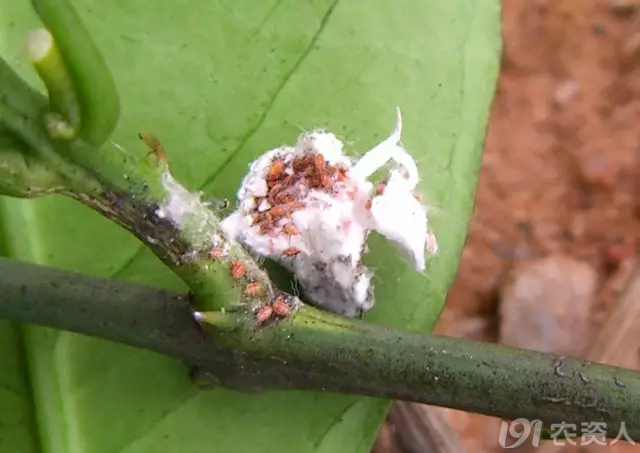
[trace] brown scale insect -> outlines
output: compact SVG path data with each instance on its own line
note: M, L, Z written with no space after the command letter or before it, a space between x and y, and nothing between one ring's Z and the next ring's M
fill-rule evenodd
M295 157L292 163L292 168L293 168L295 172L302 172L308 167L311 162L309 160L309 156L306 156L302 157Z
M214 248L209 251L209 257L216 260L220 259L224 257L224 253L222 249L217 247Z
M287 191L283 191L277 194L276 194L274 198L273 197L274 204L283 204L290 203L294 201L294 196L293 198L292 194Z
M283 255L286 256L292 257L297 255L301 253L301 250L298 249L294 247L289 247L282 252Z
M283 297L279 296L273 302L271 306L273 312L276 316L283 317L288 317L291 313L291 308Z
M291 175L287 175L286 177L282 179L282 183L283 183L285 187L287 187L291 186L294 182L294 177Z
M315 175L314 177L310 178L308 178L307 183L309 187L309 188L313 188L318 189L322 187L321 176L322 175Z
M246 271L246 265L240 261L234 260L232 260L229 265L230 266L232 278L236 280L241 278L245 275Z
M294 212L301 209L305 208L305 206L302 202L296 201L289 203L290 208L290 212Z
M253 214L253 217L254 223L260 223L266 221L268 216L267 216L266 212L257 212Z
M385 178L377 185L376 191L376 195L380 195L383 194L384 191L388 182L388 180L389 179Z
M328 167L331 175L335 177L336 181L341 182L343 182L347 180L347 169L341 166L335 165L337 166L330 166Z
M277 218L287 215L288 211L287 206L285 205L278 205L271 208L271 209L267 211L267 218L272 222Z
M285 188L284 184L280 183L277 183L272 186L268 192L268 199L272 199Z
M267 221L255 224L258 226L258 227L261 234L265 234L268 233L271 227L271 226Z
M265 322L270 319L274 311L271 306L264 306L259 309L256 313L256 321L260 324Z
M271 180L274 181L280 179L283 173L285 166L285 162L281 159L276 159L273 163L269 169L267 175L267 181Z
M320 188L323 188L328 190L332 188L333 184L333 182L330 177L327 174L323 173L319 175L319 183Z
M249 296L253 296L259 293L262 289L262 284L258 282L250 282L252 283L248 283L243 292L244 295Z
M323 155L319 153L316 153L313 158L314 167L317 174L318 173L324 173L324 172L326 168L326 162Z
M161 163L168 162L167 153L164 147L158 139L154 135L147 133L142 132L137 135L145 144L150 150L149 155L152 155L157 162Z
M288 223L283 226L283 228L284 232L292 236L298 235L301 233L300 232L296 226L292 223Z
M306 172L306 174L311 174L315 173L314 159L314 155L313 154L305 157L305 163L304 172Z
M252 217L254 225L258 226L261 232L265 232L270 227L270 223L268 217L266 213L255 213Z

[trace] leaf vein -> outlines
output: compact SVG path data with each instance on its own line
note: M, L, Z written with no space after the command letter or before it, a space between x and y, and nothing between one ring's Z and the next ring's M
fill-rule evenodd
M201 184L198 188L200 190L213 182L218 176L233 160L246 144L259 130L264 123L267 117L278 97L294 74L310 54L326 27L334 11L340 0L334 0L323 17L321 21L318 29L303 52L287 74L283 78L282 82L280 83L271 97L267 106L256 123L243 137L239 145L232 151L227 159L223 161L216 171ZM120 275L140 256L144 246L140 245L132 255L120 266L114 272L111 278L115 278Z
M215 179L230 163L243 148L246 144L261 128L278 98L292 77L312 51L326 27L332 14L340 0L334 0L323 17L318 29L305 49L289 71L283 78L269 100L268 104L253 127L244 135L239 145L234 149L230 155L218 168L200 187L200 189L212 183Z

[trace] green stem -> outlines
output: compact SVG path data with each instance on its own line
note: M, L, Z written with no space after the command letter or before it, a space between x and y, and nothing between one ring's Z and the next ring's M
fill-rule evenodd
M414 401L512 419L524 417L530 420L540 419L547 427L554 423L605 422L608 437L616 437L623 421L632 439L640 441L640 373L625 369L497 345L393 330L314 311L305 307L292 317L272 327L256 330L253 321L239 314L204 313L213 342L193 319L185 295L91 277L50 268L0 259L0 286L3 296L0 306L0 317L18 322L33 323L95 336L170 355L213 375L223 386L248 391L271 389L294 389L336 392Z
M47 136L38 120L21 114L3 103L0 95L0 125L5 132L9 132L20 141L28 146L30 155L38 155L40 159L40 169L48 169L46 177L49 181L57 181L61 175L65 182L65 186L71 187L75 190L80 190L92 192L101 192L101 185L96 181L88 177L85 171L59 155L49 141ZM7 160L5 156L0 156L0 161L4 161L4 166L11 165L11 160ZM48 188L58 190L58 184ZM12 170L20 173L19 166ZM9 166L6 171L11 171Z
M32 198L64 190L65 182L60 175L52 171L40 160L36 158L27 150L25 145L9 132L0 128L0 194L13 197Z
M106 124L107 120L98 115L109 115L109 108L102 112L105 100L96 99L95 92L105 96L107 107L111 99L117 99L114 89L86 83L92 75L107 84L111 79L89 36L66 0L34 0L34 6L52 34L38 32L31 40L31 55L45 84L56 92L60 110L74 110L63 105L78 100L81 107L81 125L78 138L64 133L64 124L58 121L54 133L44 134L39 117L18 114L18 109L9 109L5 118L0 117L0 121L36 152L43 155L55 170L68 177L71 183L65 192L125 227L145 243L190 286L196 296L195 304L202 309L226 308L239 304L263 305L269 303L275 293L267 275L243 249L225 235L214 212L197 194L189 191L173 178L163 150L151 150L152 158L137 159L113 143L99 147L85 134L88 126ZM232 279L229 270L231 263L240 261L248 270L241 278ZM254 295L245 295L246 284L259 284L264 290ZM86 117L86 104L95 107L95 115ZM210 253L212 249L221 249L222 255L212 260ZM51 148L54 156L48 155ZM113 130L102 128L102 132Z
M39 160L37 168L40 173L40 181L34 181L42 193L46 193L59 190L61 181L68 190L85 191L99 193L103 190L101 185L84 170L68 160L56 150L42 123L42 116L45 112L46 106L46 98L31 88L4 60L0 58L0 115L0 128L3 136L8 140L16 140L25 145L29 149L25 153L25 159L34 163ZM5 173L21 173L24 169L24 163L3 153L0 157ZM17 188L18 193L27 187Z
M307 371L310 375L322 376L322 388L372 396L414 401L512 419L523 417L529 420L541 419L547 428L554 423L606 422L608 437L617 437L623 421L630 436L640 438L640 406L636 403L640 392L640 372L532 351L433 335L422 335L340 318L304 307L291 318L275 327L256 331L244 315L215 312L202 314L202 321L209 324L213 341L220 346L235 347L255 358L276 358L289 367ZM318 381L310 380L310 384L302 387L317 389Z
M34 6L49 30L35 30L27 39L27 52L49 93L51 111L44 113L44 126L53 146L67 160L111 185L139 196L160 196L165 193L160 184L158 166L147 165L113 145L102 146L114 130L119 114L119 100L110 74L93 42L74 11L66 0L34 1ZM12 104L15 109L25 108L25 104L33 104L33 100L23 97ZM43 111L37 117L30 111L27 116L36 122L42 122ZM16 74L10 77L15 85L25 84ZM5 62L3 72L13 72Z
M40 98L31 95L29 86L18 77L8 65L2 64L0 68L0 78L12 80L10 88L24 94L18 96L10 93L3 95L6 85L0 85L0 127L10 131L21 141L28 145L30 153L40 158L53 175L62 175L66 181L64 193L79 200L129 230L150 247L162 261L175 271L190 287L197 296L194 302L202 309L224 308L243 303L261 305L269 303L273 295L273 288L267 275L243 249L225 235L214 212L196 193L192 193L173 179L166 161L157 158L137 159L112 142L99 149L78 138L70 140L52 140L41 122ZM5 156L4 162L0 156L0 166L6 165L6 173L19 173L22 167L20 162ZM240 279L233 279L229 269L232 261L240 261L248 270ZM243 295L244 289L250 282L259 282L264 291L254 296ZM222 256L212 260L210 253L214 247L224 252ZM13 190L5 188L4 193L21 194L24 188ZM58 70L47 65L40 68L46 76L46 70ZM177 202L179 215L172 211L171 205Z
M114 81L96 45L71 5L65 0L32 0L32 4L45 25L54 37L73 82L74 91L80 104L81 114L81 126L78 135L86 142L97 147L103 144L111 135L116 126L119 115L119 101Z
M49 94L50 106L52 110L47 119L48 132L52 137L70 140L76 135L80 126L80 107L74 84L62 57L51 35L47 30L39 29L29 35L27 41L27 51L32 63L43 81Z

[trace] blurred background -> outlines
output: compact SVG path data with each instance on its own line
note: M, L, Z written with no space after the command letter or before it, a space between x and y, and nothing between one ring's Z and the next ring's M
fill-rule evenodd
M474 216L456 280L449 293L447 305L436 329L438 333L481 341L496 342L638 369L639 323L634 322L640 309L640 273L637 268L637 244L640 234L640 116L640 0L503 0L503 26L504 50L500 80L492 110ZM505 451L499 445L500 419L413 404L397 403L390 413L374 448L375 453L473 453ZM545 440L536 451L572 453L580 451L640 452L640 446L620 442L613 446L557 447Z

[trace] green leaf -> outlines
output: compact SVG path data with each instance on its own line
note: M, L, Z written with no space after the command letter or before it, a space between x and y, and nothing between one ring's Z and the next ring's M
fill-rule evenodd
M37 439L32 411L30 390L27 379L26 366L23 354L24 350L18 327L8 322L0 320L0 356L3 360L0 364L0 451L4 451L16 453L31 453L37 451Z
M295 141L300 131L324 126L349 142L353 153L362 152L390 133L394 126L396 105L402 109L404 121L403 144L419 161L427 201L436 207L432 221L442 250L422 276L398 258L394 248L376 236L366 262L377 268L376 305L366 318L392 325L429 330L437 319L456 268L470 216L490 104L498 71L500 45L498 0L434 2L363 0L260 1L194 0L184 9L167 0L157 2L76 0L75 5L112 69L122 101L122 116L114 139L134 153L147 152L137 139L138 131L154 132L167 147L175 174L191 188L202 188L208 195L232 198L250 159L271 148ZM38 440L44 452L113 453L232 451L237 452L368 452L389 403L370 398L303 392L272 392L254 396L225 390L199 391L189 380L182 364L154 354L74 334L30 327L24 329L30 383L39 429ZM2 200L1 219L10 256L98 275L181 289L183 285L130 235L72 200L52 196L32 201ZM26 0L7 0L0 9L0 52L31 82L36 77L19 55L23 35L38 23ZM20 358L17 346L0 349L4 361ZM0 383L25 376L18 372L0 376ZM16 433L13 447L29 440ZM6 330L15 343L21 338L14 330ZM0 391L0 408L11 397ZM22 391L19 403L27 404Z
M16 453L34 453L38 451L38 439L35 427L33 410L29 385L24 345L19 326L4 320L0 320L0 451L10 451ZM3 231L0 231L0 256L5 256L5 240Z

